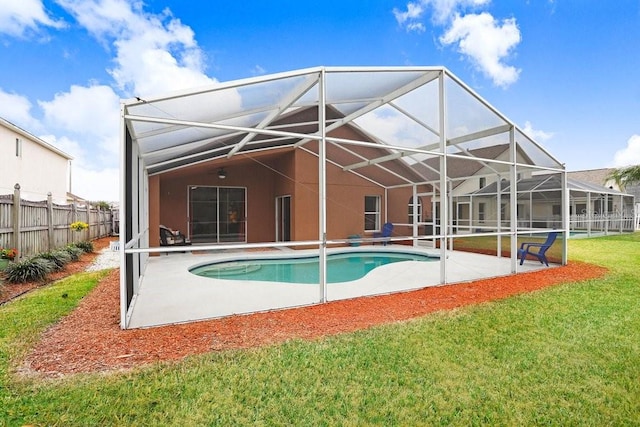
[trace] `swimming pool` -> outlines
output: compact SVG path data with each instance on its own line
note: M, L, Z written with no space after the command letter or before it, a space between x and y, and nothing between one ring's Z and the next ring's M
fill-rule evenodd
M287 283L318 284L319 280L319 257L315 255L284 258L259 258L240 260L216 262L192 268L190 272L199 276L220 279L250 281L261 281ZM361 278L374 269L383 265L399 262L410 261L430 262L439 260L439 258L430 255L405 252L369 252L360 252L332 253L327 256L327 283L337 283L353 281Z

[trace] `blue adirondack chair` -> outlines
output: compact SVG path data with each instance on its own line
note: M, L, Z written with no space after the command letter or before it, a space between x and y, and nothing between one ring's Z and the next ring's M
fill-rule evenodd
M552 245L556 239L558 232L550 232L545 242L544 243L530 242L526 242L522 243L520 248L518 251L518 256L520 259L520 265L522 265L528 254L530 254L538 258L539 261L547 266L549 265L545 254Z
M389 239L392 233L394 226L392 223L388 222L383 225L381 232L374 232L373 237L376 238L387 238L384 240L382 240L382 244L386 246L390 239ZM374 246L376 242L374 241Z

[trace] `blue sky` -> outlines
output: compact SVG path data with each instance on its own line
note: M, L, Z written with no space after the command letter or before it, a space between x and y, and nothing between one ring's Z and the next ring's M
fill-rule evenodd
M301 0L197 1L161 0L0 0L0 116L74 155L72 192L91 200L118 200L119 101L123 98L157 95L178 89L315 66L444 65L573 170L618 167L640 163L640 1L636 0L493 0L350 0L313 2Z

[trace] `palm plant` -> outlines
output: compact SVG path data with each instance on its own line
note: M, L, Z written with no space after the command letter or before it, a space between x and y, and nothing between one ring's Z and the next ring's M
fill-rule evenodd
M636 183L640 183L640 165L632 166L614 169L607 177L607 180L614 180L620 189L624 191L625 187Z

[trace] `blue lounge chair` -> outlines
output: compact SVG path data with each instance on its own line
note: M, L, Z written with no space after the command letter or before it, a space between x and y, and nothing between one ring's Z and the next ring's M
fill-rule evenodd
M374 232L373 237L376 238L387 238L383 240L382 239L382 244L386 246L390 239L389 239L392 233L394 226L392 223L388 222L383 225L381 232ZM376 242L376 241L372 242L375 246Z
M522 243L520 248L518 251L518 256L520 259L520 265L522 265L528 254L530 254L538 258L539 261L547 266L549 265L546 256L546 252L552 245L556 239L558 232L551 232L544 243L538 243L528 242Z

